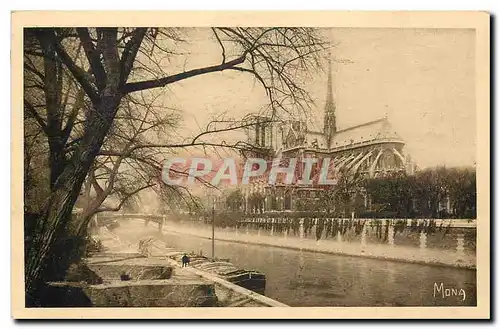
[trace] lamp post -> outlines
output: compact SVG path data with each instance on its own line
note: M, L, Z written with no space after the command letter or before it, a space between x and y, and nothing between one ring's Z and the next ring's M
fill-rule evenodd
M215 261L215 197L211 200L213 201L212 204L212 262Z

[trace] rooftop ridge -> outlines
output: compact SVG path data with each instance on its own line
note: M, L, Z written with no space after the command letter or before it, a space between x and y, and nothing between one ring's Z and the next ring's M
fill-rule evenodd
M307 130L307 128L305 132L311 134L324 135L324 132L317 131L313 130Z
M383 121L388 121L387 117L383 117L372 121L367 122L357 125L353 126L343 129L337 131L337 133L345 132L346 131L355 129L361 127L369 125Z

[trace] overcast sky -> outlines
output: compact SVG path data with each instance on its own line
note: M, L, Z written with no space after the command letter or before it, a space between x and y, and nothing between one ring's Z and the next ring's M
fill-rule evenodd
M383 117L387 114L390 122L407 143L407 151L421 168L439 165L473 165L475 160L476 129L475 102L475 43L474 30L438 29L392 29L337 28L324 31L336 47L332 50L332 58L340 60L350 60L349 64L333 63L334 96L337 106L337 121L339 129ZM224 72L205 75L177 83L170 88L169 102L181 110L184 117L183 125L188 130L197 130L197 125L204 126L211 115L227 110L233 114L256 111L265 104L266 98L262 88L248 75L236 72ZM191 46L186 46L191 54L188 61L182 64L186 69L221 63L220 50L216 42L210 39L210 30L195 30L189 33ZM316 78L309 82L307 87L316 102L317 110L312 116L318 118L318 126L322 126L322 115L326 93L326 73L318 73Z

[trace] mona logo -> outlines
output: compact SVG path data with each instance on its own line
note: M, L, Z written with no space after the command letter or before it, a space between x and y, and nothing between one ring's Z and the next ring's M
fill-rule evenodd
M434 297L439 296L437 297L441 296L443 299L449 297L453 296L457 296L459 298L463 301L466 299L466 294L464 289L450 288L445 288L443 283L438 284L434 282L434 286L433 293Z

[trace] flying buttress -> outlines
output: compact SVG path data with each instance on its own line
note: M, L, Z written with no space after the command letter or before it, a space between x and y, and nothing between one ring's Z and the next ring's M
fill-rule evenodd
M394 148L392 148L393 153L402 161L402 165L404 166L406 161L405 157L399 152Z
M355 173L357 172L362 163L364 163L368 158L370 156L373 154L374 150L370 150L367 154L365 154L363 158L358 162L355 164L351 170Z
M373 162L371 166L370 165L369 173L370 177L372 177L374 176L374 172L376 165L377 164L379 159L383 152L383 149L380 149L380 150Z
M345 167L346 170L350 170L351 166L352 167L362 156L363 158L364 152L362 152L358 155L350 162Z
M343 165L347 163L347 161L351 160L354 156L353 154L352 154L348 156L344 159L339 162L335 167L335 169L340 170L343 166Z

